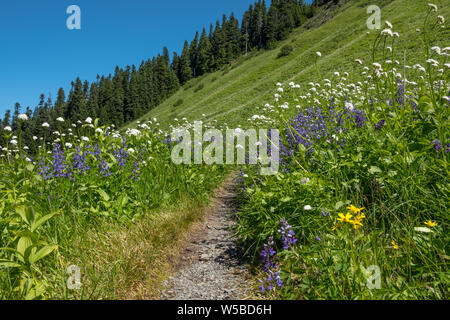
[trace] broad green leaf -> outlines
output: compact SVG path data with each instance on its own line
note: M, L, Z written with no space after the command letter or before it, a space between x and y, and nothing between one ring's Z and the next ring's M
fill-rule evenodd
M50 219L58 213L54 213L43 216L36 221L32 223L31 227L31 231L33 232L38 228L44 223L48 220Z
M47 245L40 249L34 254L30 255L30 263L34 264L35 263L45 257L58 248L58 245Z
M100 195L103 199L103 200L108 201L110 200L110 198L108 194L103 190L101 189L99 189L97 190Z
M23 262L25 262L26 258L26 250L31 247L33 243L31 237L26 236L22 236L19 240L17 246L17 250L20 255L18 255L18 258Z

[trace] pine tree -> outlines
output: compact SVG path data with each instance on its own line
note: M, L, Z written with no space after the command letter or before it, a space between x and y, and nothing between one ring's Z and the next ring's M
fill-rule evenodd
M93 82L90 87L89 94L89 99L87 102L87 108L88 114L92 117L98 118L100 113L99 108L99 88L97 83Z
M111 76L106 77L102 76L100 80L99 93L99 113L98 117L99 117L101 123L106 125L111 123L110 118L111 103L112 103L113 88L111 80Z
M9 109L7 109L4 116L2 125L4 126L2 127L10 126L11 110Z
M197 60L197 64L198 74L199 76L206 73L210 71L212 67L211 65L211 61L212 51L211 44L207 35L204 27L200 38L200 40L198 50Z
M197 75L197 57L198 45L198 41L199 35L197 31L194 40L191 42L189 50L190 58L190 62L192 69L193 77L196 77Z
M190 59L189 46L188 41L185 41L184 46L180 60L179 67L179 74L180 84L184 84L192 78L192 69Z
M237 58L241 53L239 41L240 41L240 34L239 23L237 19L235 18L234 13L231 13L229 20L225 23L225 27L222 27L223 31L225 35L225 41L227 61L231 61Z
M214 67L212 67L216 70L220 69L226 62L227 60L226 55L225 38L220 25L220 22L217 20L215 29L213 35L213 43L212 45L213 49L214 63Z
M63 89L64 88L59 88L57 96L57 99L54 108L56 117L64 117L66 110L65 93Z
M87 117L86 112L86 104L85 93L83 89L83 85L80 79L81 78L77 78L75 82L76 83L72 83L72 88L68 98L67 107L66 113L64 118L69 119L73 122L75 122L78 120L83 120Z
M250 42L249 44L250 38L250 11L246 11L244 14L242 21L241 32L241 50L246 56L250 48Z
M139 94L140 76L136 69L136 68L133 64L131 71L129 87L126 98L127 103L124 111L126 116L124 116L126 121L131 121L136 118L141 116L143 113L143 109L140 103Z
M12 130L17 131L18 127L18 117L20 114L21 107L19 102L15 103L13 116L12 119Z
M123 116L124 114L123 108L124 104L124 98L125 94L123 86L123 80L124 74L123 70L118 67L116 67L114 76L112 80L113 92L110 111L110 119L112 123L119 127L123 126L124 120Z
M180 58L176 52L173 52L173 56L171 65L171 69L176 73L177 77L179 77L180 63Z
M267 14L266 24L264 27L264 36L263 41L267 49L271 49L274 48L277 40L277 27L279 20L278 8L272 3L271 7L269 9L268 16Z

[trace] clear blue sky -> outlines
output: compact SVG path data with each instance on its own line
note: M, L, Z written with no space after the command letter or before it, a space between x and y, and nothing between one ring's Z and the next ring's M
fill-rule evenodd
M185 39L191 41L197 31L222 18L223 13L229 14L233 11L240 22L244 12L253 0L83 0L16 0L0 2L0 117L2 118L6 109L13 109L15 103L20 102L23 112L27 105L34 109L38 102L39 94L44 93L47 97L50 91L54 102L59 88L63 86L67 97L71 82L78 76L83 80L94 81L97 75L113 73L115 66L139 65L141 61L152 57L161 52L165 44L171 53L175 51L180 52ZM81 8L81 30L67 30L66 21L69 16L66 12L67 7L74 4Z

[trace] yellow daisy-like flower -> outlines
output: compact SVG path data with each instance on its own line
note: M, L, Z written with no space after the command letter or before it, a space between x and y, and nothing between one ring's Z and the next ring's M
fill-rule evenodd
M353 220L349 222L353 225L355 230L357 230L364 225L359 221L361 220Z
M352 214L348 213L345 215L341 213L339 213L339 217L338 221L351 223L351 219L353 216Z
M392 241L393 248L396 250L399 250L399 248L398 244L394 241Z
M353 205L349 205L351 206L347 207L347 209L355 214L357 214L361 212L361 211L365 209L366 208L358 208Z
M360 213L355 219L359 221L361 221L365 219L366 219L366 217L364 213Z
M434 222L430 220L431 221L424 222L424 224L430 227L434 227L438 225L438 223L436 222Z

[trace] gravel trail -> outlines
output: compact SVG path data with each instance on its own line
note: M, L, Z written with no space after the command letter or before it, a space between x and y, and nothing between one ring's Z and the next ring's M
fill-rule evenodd
M177 272L166 280L161 299L168 300L234 300L245 299L246 291L245 286L250 276L247 265L242 259L242 253L237 245L235 237L231 229L234 224L233 217L236 211L236 194L231 176L218 191L206 218L200 229L192 235L188 244L178 263Z

